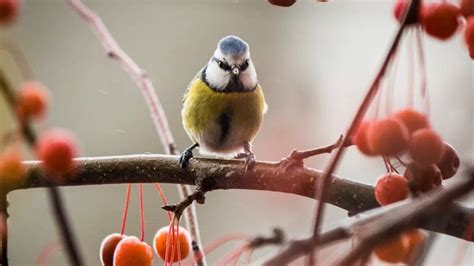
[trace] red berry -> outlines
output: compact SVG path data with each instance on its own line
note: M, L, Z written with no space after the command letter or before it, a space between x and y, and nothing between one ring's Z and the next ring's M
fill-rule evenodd
M429 128L430 126L428 119L424 114L417 111L411 108L407 108L401 110L394 114L393 115L394 117L398 119L404 123L408 130L408 133L411 134L415 131L419 129L425 128Z
M376 246L374 250L375 255L381 260L387 262L391 263L395 263L403 261L406 257L407 249L403 240L402 236L397 236L390 239Z
M474 58L474 16L472 16L467 19L466 24L464 31L464 39L468 47L470 54L470 56L473 60Z
M410 2L407 0L397 0L393 8L393 14L396 19L400 22L401 22L406 11L408 7Z
M67 176L73 173L75 166L73 159L77 155L77 151L74 137L65 131L56 129L47 133L38 140L36 151L38 159L42 161L42 167L46 174L57 182L60 182L62 177Z
M169 225L158 230L154 236L153 247L157 255L164 261L166 257L166 246L169 233ZM179 237L178 235L179 243L179 248L181 260L185 258L189 255L191 248L191 239L189 234L185 228L179 227ZM178 245L175 245L176 248L174 257L172 262L178 262L178 257L177 253L178 251ZM168 260L171 260L171 249L168 252Z
M369 147L367 141L367 130L371 122L366 121L362 121L359 126L353 138L353 141L357 148L364 154L370 156L372 156L376 155Z
M0 155L0 183L5 184L16 184L22 181L26 173L26 168L22 162L22 158L20 150L16 148L9 148Z
M113 233L115 234L111 234L104 238L101 244L100 251L100 259L103 266L113 266L113 260L115 251L118 244L125 236L117 233Z
M151 247L147 243L140 241L137 237L131 236L126 237L118 243L114 256L113 265L116 266L151 266L153 259L153 252Z
M0 0L0 25L6 25L11 23L17 18L20 8L21 4L21 0Z
M446 143L444 143L444 150L443 155L441 159L437 164L437 165L440 170L442 174L442 178L444 179L448 179L455 175L460 165L460 161L459 156L455 149L450 145Z
M407 198L409 194L409 190L408 185L406 180L403 176L393 173L387 173L379 179L375 187L375 191L374 191L376 199L380 205L384 206L395 202L403 200Z
M460 10L461 8L461 13L467 18L470 16L474 16L474 1L472 0L462 0Z
M426 239L426 234L422 231L418 229L414 229L407 232L402 235L403 240L406 247L407 253L406 251L406 256L402 261L405 263L409 263L411 260L413 256L418 255L421 250L420 250L425 243Z
M293 5L296 1L297 0L267 0L270 4L283 7L288 7Z
M45 113L47 108L48 102L48 97L46 92L44 88L41 83L35 82L28 82L24 83L18 92L17 99L17 112L20 118L24 119L35 118L41 118Z
M457 29L459 25L458 17L460 14L459 8L454 5L447 3L431 3L433 4L428 4L422 7L421 14L421 21L423 26L428 34L432 36L441 40L445 40L453 36Z
M404 175L406 179L413 183L417 189L423 192L427 192L436 187L441 186L442 178L441 173L437 166L433 164L433 165L426 166L420 165L416 163L410 163L406 168Z
M438 163L441 159L443 155L444 149L444 144L441 138L434 130L428 129L421 129L414 132L411 136L409 144L409 152L414 161L420 164L425 165L429 165Z
M390 118L389 119L381 120L373 122L367 129L367 141L370 148L373 152L378 154L385 155L396 155L402 152L406 149L408 142L408 132L405 125L396 119Z

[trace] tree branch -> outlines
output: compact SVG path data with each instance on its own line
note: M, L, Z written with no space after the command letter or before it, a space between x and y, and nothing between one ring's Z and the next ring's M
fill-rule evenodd
M77 175L66 183L61 185L68 186L132 183L163 183L186 184L191 185L204 176L203 183L207 191L223 189L241 189L283 192L313 198L315 185L323 174L321 171L305 167L299 164L288 165L287 161L275 163L263 162L257 162L252 171L244 175L242 161L234 160L206 159L191 159L189 166L186 170L181 169L178 162L178 156L174 156L154 154L86 158L77 159L78 168ZM372 186L332 175L331 184L327 193L326 202L346 210L352 214L379 207L375 199ZM429 223L423 224L422 228L461 238L469 223L474 217L474 209L466 207L460 204L453 204L447 217L447 226ZM26 180L23 184L17 184L7 187L7 191L40 187L44 187L41 181L42 177L39 167L38 162L27 162L29 170ZM473 237L468 241L474 241Z

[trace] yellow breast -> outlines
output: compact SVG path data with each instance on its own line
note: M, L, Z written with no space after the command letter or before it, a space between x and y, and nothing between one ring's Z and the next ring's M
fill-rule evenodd
M205 82L198 78L192 82L184 99L184 103L182 111L183 125L188 134L193 141L197 142L203 147L215 152L226 152L235 150L240 148L245 141L252 141L260 128L263 121L263 115L266 110L266 105L262 89L259 85L254 91L248 92L217 92L207 86ZM222 128L219 122L223 114L230 114L230 125L228 136L225 136L225 141L221 141L222 133Z

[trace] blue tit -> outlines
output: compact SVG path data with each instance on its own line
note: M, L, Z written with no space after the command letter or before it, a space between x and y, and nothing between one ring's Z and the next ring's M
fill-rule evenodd
M193 155L192 150L198 146L202 154L228 158L245 158L245 172L255 163L255 156L251 149L253 141L262 125L264 115L267 109L262 88L258 83L256 71L251 59L248 44L238 37L234 36L227 36L220 40L213 55L207 64L197 74L188 87L184 96L182 112L182 123L188 135L194 143L181 154L180 161L181 167L185 168Z

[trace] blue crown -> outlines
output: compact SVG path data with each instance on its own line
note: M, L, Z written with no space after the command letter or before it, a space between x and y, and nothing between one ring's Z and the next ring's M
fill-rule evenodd
M248 45L241 39L239 37L233 36L227 36L220 40L218 46L221 52L225 55L237 55L245 53L248 49Z

